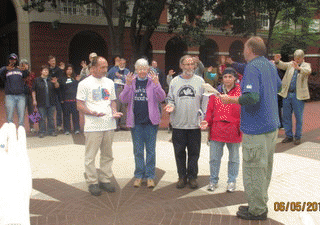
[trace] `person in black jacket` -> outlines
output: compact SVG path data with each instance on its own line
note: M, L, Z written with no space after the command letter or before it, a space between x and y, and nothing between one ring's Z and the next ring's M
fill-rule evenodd
M25 88L25 84L24 79L29 75L29 71L23 66L19 67L18 64L18 57L15 53L11 53L8 58L8 62L7 66L3 66L0 70L0 78L4 81L5 85L5 104L6 110L7 122L13 122L14 109L17 108L18 120L19 126L24 126L24 118L26 105Z
M33 103L35 107L35 110L38 110L41 116L39 123L39 137L42 138L44 137L47 129L46 120L48 121L48 131L49 135L54 136L58 136L55 132L54 120L55 104L55 89L59 88L59 84L56 77L49 78L49 67L44 64L41 68L41 76L36 78L33 84L32 91Z
M66 66L65 71L65 76L62 77L59 81L59 82L61 93L63 104L63 118L64 130L66 135L69 135L71 130L70 117L72 113L72 115L73 127L75 135L80 133L79 115L79 111L77 110L76 101L76 97L78 85L80 78L80 76L76 76L74 72L73 66L70 64Z
M59 89L55 89L55 99L56 117L56 121L57 131L62 131L62 125L63 121L62 114L63 116L62 109L62 99L60 89L58 88ZM48 57L49 71L49 77L50 79L54 77L56 77L58 81L63 77L63 70L61 70L61 68L57 66L56 61L56 57L51 55Z

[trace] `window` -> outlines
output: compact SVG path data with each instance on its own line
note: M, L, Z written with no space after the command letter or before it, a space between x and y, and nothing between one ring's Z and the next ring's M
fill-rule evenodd
M59 0L58 5L59 3L60 9L60 10L63 14L70 15L79 15L94 16L98 17L103 15L102 10L100 7L95 4L78 5L73 3L73 2L68 0L64 1ZM102 4L101 0L100 1Z

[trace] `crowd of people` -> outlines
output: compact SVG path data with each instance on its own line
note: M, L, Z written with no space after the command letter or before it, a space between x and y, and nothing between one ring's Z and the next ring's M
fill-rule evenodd
M57 67L55 56L49 56L47 65L41 67L40 76L36 77L34 73L30 72L28 62L22 59L18 66L18 55L10 54L7 66L0 68L0 76L5 82L5 103L8 123L13 122L13 112L16 107L20 125L24 126L24 116L26 105L30 114L35 111L40 112L39 137L42 138L46 135L56 136L59 131L63 130L67 136L71 133L71 115L74 134L80 134L79 113L84 114L85 156L85 178L91 195L100 196L102 191L115 192L117 188L111 183L113 158L112 145L115 129L130 129L132 138L135 166L133 186L137 188L145 183L150 188L155 187L156 144L158 128L163 110L170 114L170 122L172 129L172 140L177 168L178 180L175 188L182 189L189 185L191 189L197 189L198 162L201 146L201 130L208 130L208 142L210 146L210 174L208 190L213 192L218 186L219 172L225 144L229 152L227 192L235 192L240 163L239 150L242 142L242 164L244 188L248 206L240 206L237 214L239 218L250 220L266 220L267 214L268 188L272 177L273 158L281 117L286 136L282 143L293 142L300 145L304 104L304 100L310 98L307 83L311 70L310 64L304 61L304 51L295 50L293 62L281 62L281 55L275 54L273 61L266 58L266 47L264 41L256 36L249 39L244 46L245 64L235 62L229 57L221 57L221 64L218 69L211 67L205 68L199 58L184 54L179 63L181 74L169 69L167 77L157 66L157 61L152 61L151 66L146 58L138 59L135 63L133 72L126 68L125 58L115 57L113 66L109 67L107 60L93 52L89 56L89 65L83 60L81 73L77 76L72 65L61 63ZM217 90L210 98L206 97L204 83L209 80ZM98 174L94 163L100 148L100 171ZM283 117L279 112L278 101L280 95L283 99ZM296 118L296 134L292 133L292 112ZM277 68L286 71L281 82ZM34 121L30 121L30 131L34 133ZM161 105L165 100L166 104L162 110Z

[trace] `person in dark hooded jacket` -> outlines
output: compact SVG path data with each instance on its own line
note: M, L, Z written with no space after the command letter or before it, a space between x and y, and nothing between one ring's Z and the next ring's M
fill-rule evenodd
M0 78L4 81L5 85L5 104L6 110L7 122L13 122L14 109L17 108L18 119L19 126L24 126L24 118L26 105L25 88L25 83L24 79L29 75L29 71L23 66L19 67L18 64L18 57L15 53L11 53L8 58L8 62L7 66L3 66L0 70Z

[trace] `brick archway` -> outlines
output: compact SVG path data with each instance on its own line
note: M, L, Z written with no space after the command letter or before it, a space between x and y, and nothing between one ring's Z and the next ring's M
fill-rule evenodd
M95 52L100 56L104 56L107 60L108 56L107 42L98 34L95 32L87 30L88 31L82 31L75 35L72 39L69 45L69 61L74 67L77 74L79 74L81 70L81 66L80 65L81 61L85 60L88 64L89 62L88 57L91 52Z
M229 50L229 54L233 61L244 63L245 62L243 54L244 46L243 42L239 40L235 40L230 46Z
M181 72L181 70L179 66L179 61L182 56L186 54L187 50L188 49L186 44L178 37L172 37L167 43L165 47L166 52L165 57L165 73L167 74L169 70L173 69L176 73L175 75L176 75Z

